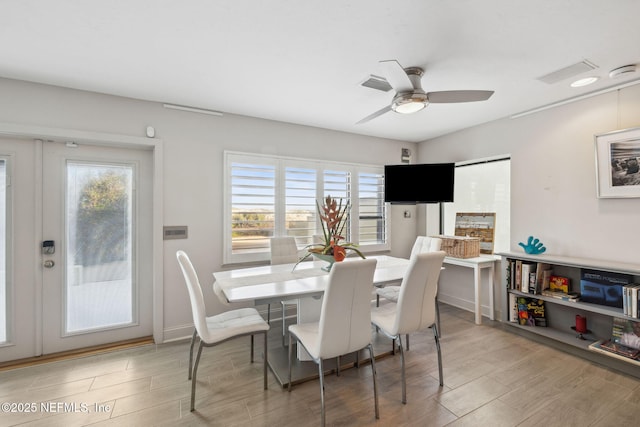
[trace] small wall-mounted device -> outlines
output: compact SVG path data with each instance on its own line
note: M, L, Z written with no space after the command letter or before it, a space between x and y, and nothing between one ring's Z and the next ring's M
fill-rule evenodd
M188 226L163 226L163 240L184 239L188 238Z
M42 242L42 254L47 255L53 255L55 252L55 244L53 240L46 240Z
M154 138L155 136L155 129L151 126L147 126L146 129L146 136L150 138Z
M410 163L411 159L411 153L410 149L406 148L402 148L401 151L401 162L404 163Z

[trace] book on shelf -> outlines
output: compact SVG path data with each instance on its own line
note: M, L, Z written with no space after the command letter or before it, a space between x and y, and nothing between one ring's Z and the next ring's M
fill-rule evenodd
M539 294L545 289L549 287L549 281L552 271L550 264L538 262L536 268L535 291L534 293Z
M616 317L614 317L613 322L612 335L611 339L614 343L640 350L640 322L630 320Z
M603 348L610 351L632 359L637 359L640 354L640 349L637 349L620 344L617 343L610 340L606 340L601 343L601 348Z
M554 291L547 289L542 291L542 295L566 301L576 302L580 300L580 294L576 292L570 292L566 293L561 291Z
M623 312L624 314L633 318L639 318L638 307L638 296L640 288L640 284L632 284L630 285L623 286Z
M536 263L527 261L523 261L521 268L521 291L527 293L533 293L531 287L531 282L530 277L531 273L535 274Z
M518 306L517 302L516 295L512 293L509 293L509 322L516 323L518 322Z
M517 299L517 308L518 312L517 315L519 324L525 326L547 326L545 312L544 300L534 298L518 296Z
M554 291L559 291L564 293L568 293L570 288L570 282L569 278L561 276L555 275L551 275L549 279L549 290Z
M622 286L622 293L623 301L622 305L624 314L634 318L638 318L638 289L640 289L640 285L636 284L631 284Z
M515 263L515 287L514 289L521 291L522 289L521 278L522 260L516 260Z
M622 302L623 314L626 315L630 315L631 305L631 294L629 286L624 285L622 288L623 304Z
M623 287L631 284L632 280L632 276L628 274L587 269L581 269L580 278L580 290L583 301L597 304L610 306L624 309L623 302Z
M534 294L538 293L536 287L536 272L530 272L529 275L529 280L528 291L530 294Z
M589 348L597 350L603 350L606 352L616 355L621 356L624 358L637 361L640 360L640 350L625 346L614 342L610 340L602 340L594 343L589 346Z
M596 351L605 352L620 359L626 360L630 360L637 364L640 363L640 322L614 317L613 321L612 334L611 339L599 341L590 345L589 348Z

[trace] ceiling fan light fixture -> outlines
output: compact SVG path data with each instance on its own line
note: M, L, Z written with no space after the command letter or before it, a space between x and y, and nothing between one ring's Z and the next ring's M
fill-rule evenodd
M403 114L411 114L421 110L425 108L428 102L427 99L426 94L423 94L414 92L412 93L400 94L394 98L391 106L392 110L398 113Z

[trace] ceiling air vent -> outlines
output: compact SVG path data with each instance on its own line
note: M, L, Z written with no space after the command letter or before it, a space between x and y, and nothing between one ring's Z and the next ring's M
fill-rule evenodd
M584 60L580 62L566 67L558 70L537 78L539 80L545 83L549 84L553 84L561 81L578 75L585 72L591 71L599 67L587 60Z
M390 84L382 77L376 76L371 74L368 79L361 83L362 86L386 92L390 91L392 88Z

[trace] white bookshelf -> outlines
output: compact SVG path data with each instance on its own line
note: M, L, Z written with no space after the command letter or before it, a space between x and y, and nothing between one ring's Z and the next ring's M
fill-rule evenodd
M519 260L550 264L555 274L569 278L571 291L580 292L580 272L584 269L626 274L632 276L633 282L640 284L640 264L551 255L547 254L532 255L521 252L504 252L496 254L501 257L501 267L500 271L502 288L502 322L519 333L542 342L568 349L574 353L640 378L640 363L599 349L597 343L611 338L613 318L617 317L640 323L640 319L625 315L622 308L577 301L568 301L537 294L532 294L509 288L509 260ZM509 305L509 294L539 299L545 301L545 316L548 326L525 326L509 321L510 306ZM587 326L589 333L583 334L583 339L579 339L577 333L570 327L575 325L575 318L577 314L587 317Z

